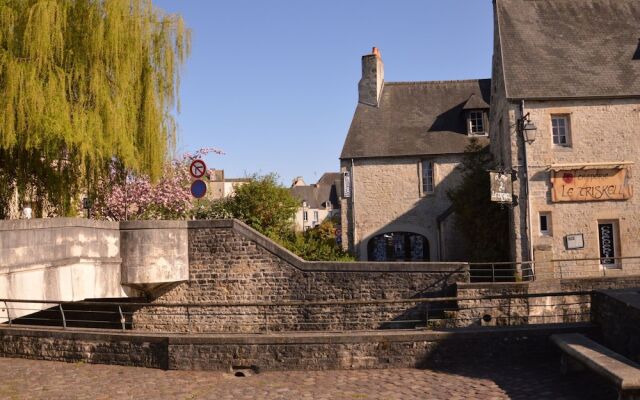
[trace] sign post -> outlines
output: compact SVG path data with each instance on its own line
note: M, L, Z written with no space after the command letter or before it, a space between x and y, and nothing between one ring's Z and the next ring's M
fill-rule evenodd
M204 197L207 191L207 186L205 182L200 179L205 175L207 167L204 161L199 159L196 159L190 164L189 171L192 177L196 178L191 185L190 190L193 197L198 199Z

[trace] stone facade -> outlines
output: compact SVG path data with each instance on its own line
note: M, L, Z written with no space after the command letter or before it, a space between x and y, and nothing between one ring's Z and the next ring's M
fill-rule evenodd
M453 283L468 280L466 266L458 264L418 263L412 265L388 264L304 262L282 248L236 221L201 222L199 227L189 229L189 251L190 269L188 281L154 294L152 300L153 304L194 304L192 308L171 306L164 308L148 307L138 310L133 318L134 329L154 331L207 332L261 332L279 330L336 330L407 326L398 320L425 319L423 307L399 303L391 304L331 304L331 302L378 300L453 295ZM292 306L277 304L291 301L328 302L317 306L302 305Z
M571 17L561 14L572 11L559 4L557 9L534 2L518 2L500 1L495 9L490 126L491 149L496 159L505 169L515 171L514 192L516 200L510 214L510 246L513 261L535 261L537 279L640 273L640 258L616 260L614 268L604 268L601 264L599 223L612 223L615 257L640 257L640 249L636 239L640 233L640 202L632 192L640 181L634 170L640 158L636 149L640 142L637 131L640 114L640 95L628 95L627 88L604 78L604 69L619 70L616 75L621 78L635 76L628 68L637 68L637 60L615 58L616 62L609 62L605 56L594 58L588 68L572 64L592 55L594 51L583 46L579 36L593 27L582 20L593 16L586 5ZM551 175L553 170L588 171L616 171L620 169L626 170L631 197L625 200L586 200L559 202L552 199ZM628 36L627 27L634 25L636 20L616 11L618 6L626 9L622 2L606 2L598 13L612 13L611 33L585 34L595 41L609 43L615 35ZM543 49L542 41L552 41L562 37L563 45L574 46L574 56L566 57L565 51L541 57L530 54L527 62L520 65L522 57L515 54L529 48ZM531 81L535 70L553 69L559 66L566 70L583 69L583 75L572 79L562 78L560 73L551 75L543 82ZM567 144L553 144L552 116L567 117ZM537 127L534 140L526 142L519 126L525 116ZM556 33L555 26L539 14L547 12L557 18L573 21L562 27L572 34ZM582 235L585 247L571 249L567 242L567 235ZM534 24L521 25L529 13L537 13ZM542 230L541 216L547 221L548 229ZM583 260L576 263L549 260ZM517 34L521 31L539 33L530 35ZM628 10L638 9L636 4Z
M375 47L373 53L362 58L363 74L359 84L359 100L340 156L342 183L341 214L342 246L360 260L377 261L454 261L467 260L465 244L455 229L455 218L447 192L458 184L460 175L456 167L461 164L466 149L473 139L481 147L487 144L490 79L448 81L400 82L384 82L382 59L379 52Z
M496 130L492 146L497 159L508 169L516 169L519 179L514 184L514 193L519 194L518 206L513 208L511 242L514 257L518 260L530 260L530 252L551 251L553 259L596 259L600 257L599 248L598 221L616 221L618 226L618 257L632 257L640 255L640 250L635 239L640 233L640 203L635 196L627 200L605 201L553 202L551 196L550 167L555 164L576 164L576 168L594 163L611 164L626 162L640 163L640 157L634 149L640 144L636 129L640 111L640 99L612 99L608 100L570 100L526 101L525 109L537 126L537 138L532 144L526 144L515 133L512 128L520 114L520 105L513 102L503 102L493 108L500 111L491 117L498 121L491 126L503 126L503 131ZM551 127L551 116L557 114L570 115L571 147L562 147L552 144ZM565 241L568 234L583 234L584 248L571 250L566 247ZM539 213L549 213L551 225L550 234L541 234ZM622 260L622 267L640 272L640 259ZM627 166L630 173L629 185L637 188L640 178L632 171L634 166ZM527 201L526 182L528 178L529 184L529 217L527 213ZM528 172L524 173L524 146L526 146ZM591 263L594 273L600 272L599 262ZM498 103L499 94L493 94Z
M437 219L446 212L450 205L446 192L455 187L460 179L460 172L456 169L460 162L460 155L438 155L429 157L415 157L354 160L353 165L350 160L341 160L341 171L351 173L352 194L350 199L342 199L342 209L347 211L342 214L343 236L343 243L353 243L352 251L362 260L367 260L367 245L372 236L395 231L419 233L427 238L431 260L463 260L463 247L453 228L453 219L449 218L441 225ZM434 162L434 179L435 189L433 193L423 194L421 188L421 163L425 158Z

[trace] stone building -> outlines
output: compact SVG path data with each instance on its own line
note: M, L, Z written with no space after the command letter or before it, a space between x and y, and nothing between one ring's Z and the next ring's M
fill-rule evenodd
M510 242L513 259L520 261L535 260L536 274L545 275L547 266L543 261L551 259L592 259L580 267L598 270L628 268L639 261L622 260L617 257L640 256L640 202L633 192L639 176L632 173L635 163L640 162L640 46L640 3L636 0L494 0L494 47L490 125L491 147L496 158L506 169L515 171L514 194L518 199L510 214L512 229Z
M490 79L472 80L420 82L385 82L384 77L384 66L379 52L375 47L372 53L362 57L362 78L359 83L359 101L340 156L341 172L343 180L341 205L342 245L361 260L392 261L448 261L465 259L464 246L454 228L454 218L446 192L457 184L460 174L456 169L470 140L475 137L483 146L488 144L488 116L490 97Z
M340 181L340 173L327 172L322 175L318 182L312 185L306 185L303 179L299 177L294 180L290 190L293 196L300 200L300 207L297 211L294 218L296 231L302 231L317 226L327 219L333 218L340 215L340 204L337 193L337 186Z
M210 169L207 173L208 182L207 185L208 186L206 195L208 199L219 199L233 196L237 188L251 181L251 178L226 178L223 170Z

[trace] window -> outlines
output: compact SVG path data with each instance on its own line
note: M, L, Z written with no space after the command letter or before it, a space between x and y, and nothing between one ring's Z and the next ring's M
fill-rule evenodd
M540 234L544 236L551 236L551 213L547 212L542 212L539 216L539 222Z
M389 232L372 237L367 244L367 255L369 261L429 261L429 244L427 239L422 235L409 232Z
M569 146L569 117L566 115L551 115L552 129L552 136L554 145L565 146Z
M303 211L303 221L308 221L308 213L307 211Z
M314 221L318 221L319 219L319 215L318 211L314 211Z
M469 134L485 134L484 113L483 111L471 111L469 114Z
M422 194L434 193L434 164L431 160L422 161Z
M618 220L606 220L604 221L598 221L598 233L599 245L600 263L603 267L612 268L620 268L618 236Z

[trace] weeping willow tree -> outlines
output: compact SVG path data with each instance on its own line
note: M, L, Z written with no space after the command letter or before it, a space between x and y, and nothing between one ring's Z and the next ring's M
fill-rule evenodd
M32 202L36 215L41 214L45 203L53 206L59 215L72 215L76 210L79 193L92 191L108 174L112 166L148 175L153 179L161 175L163 164L175 143L175 122L171 113L176 105L181 65L189 54L190 35L181 17L163 13L148 0L0 0L0 197L0 218L6 212L8 199L16 190L21 202Z

